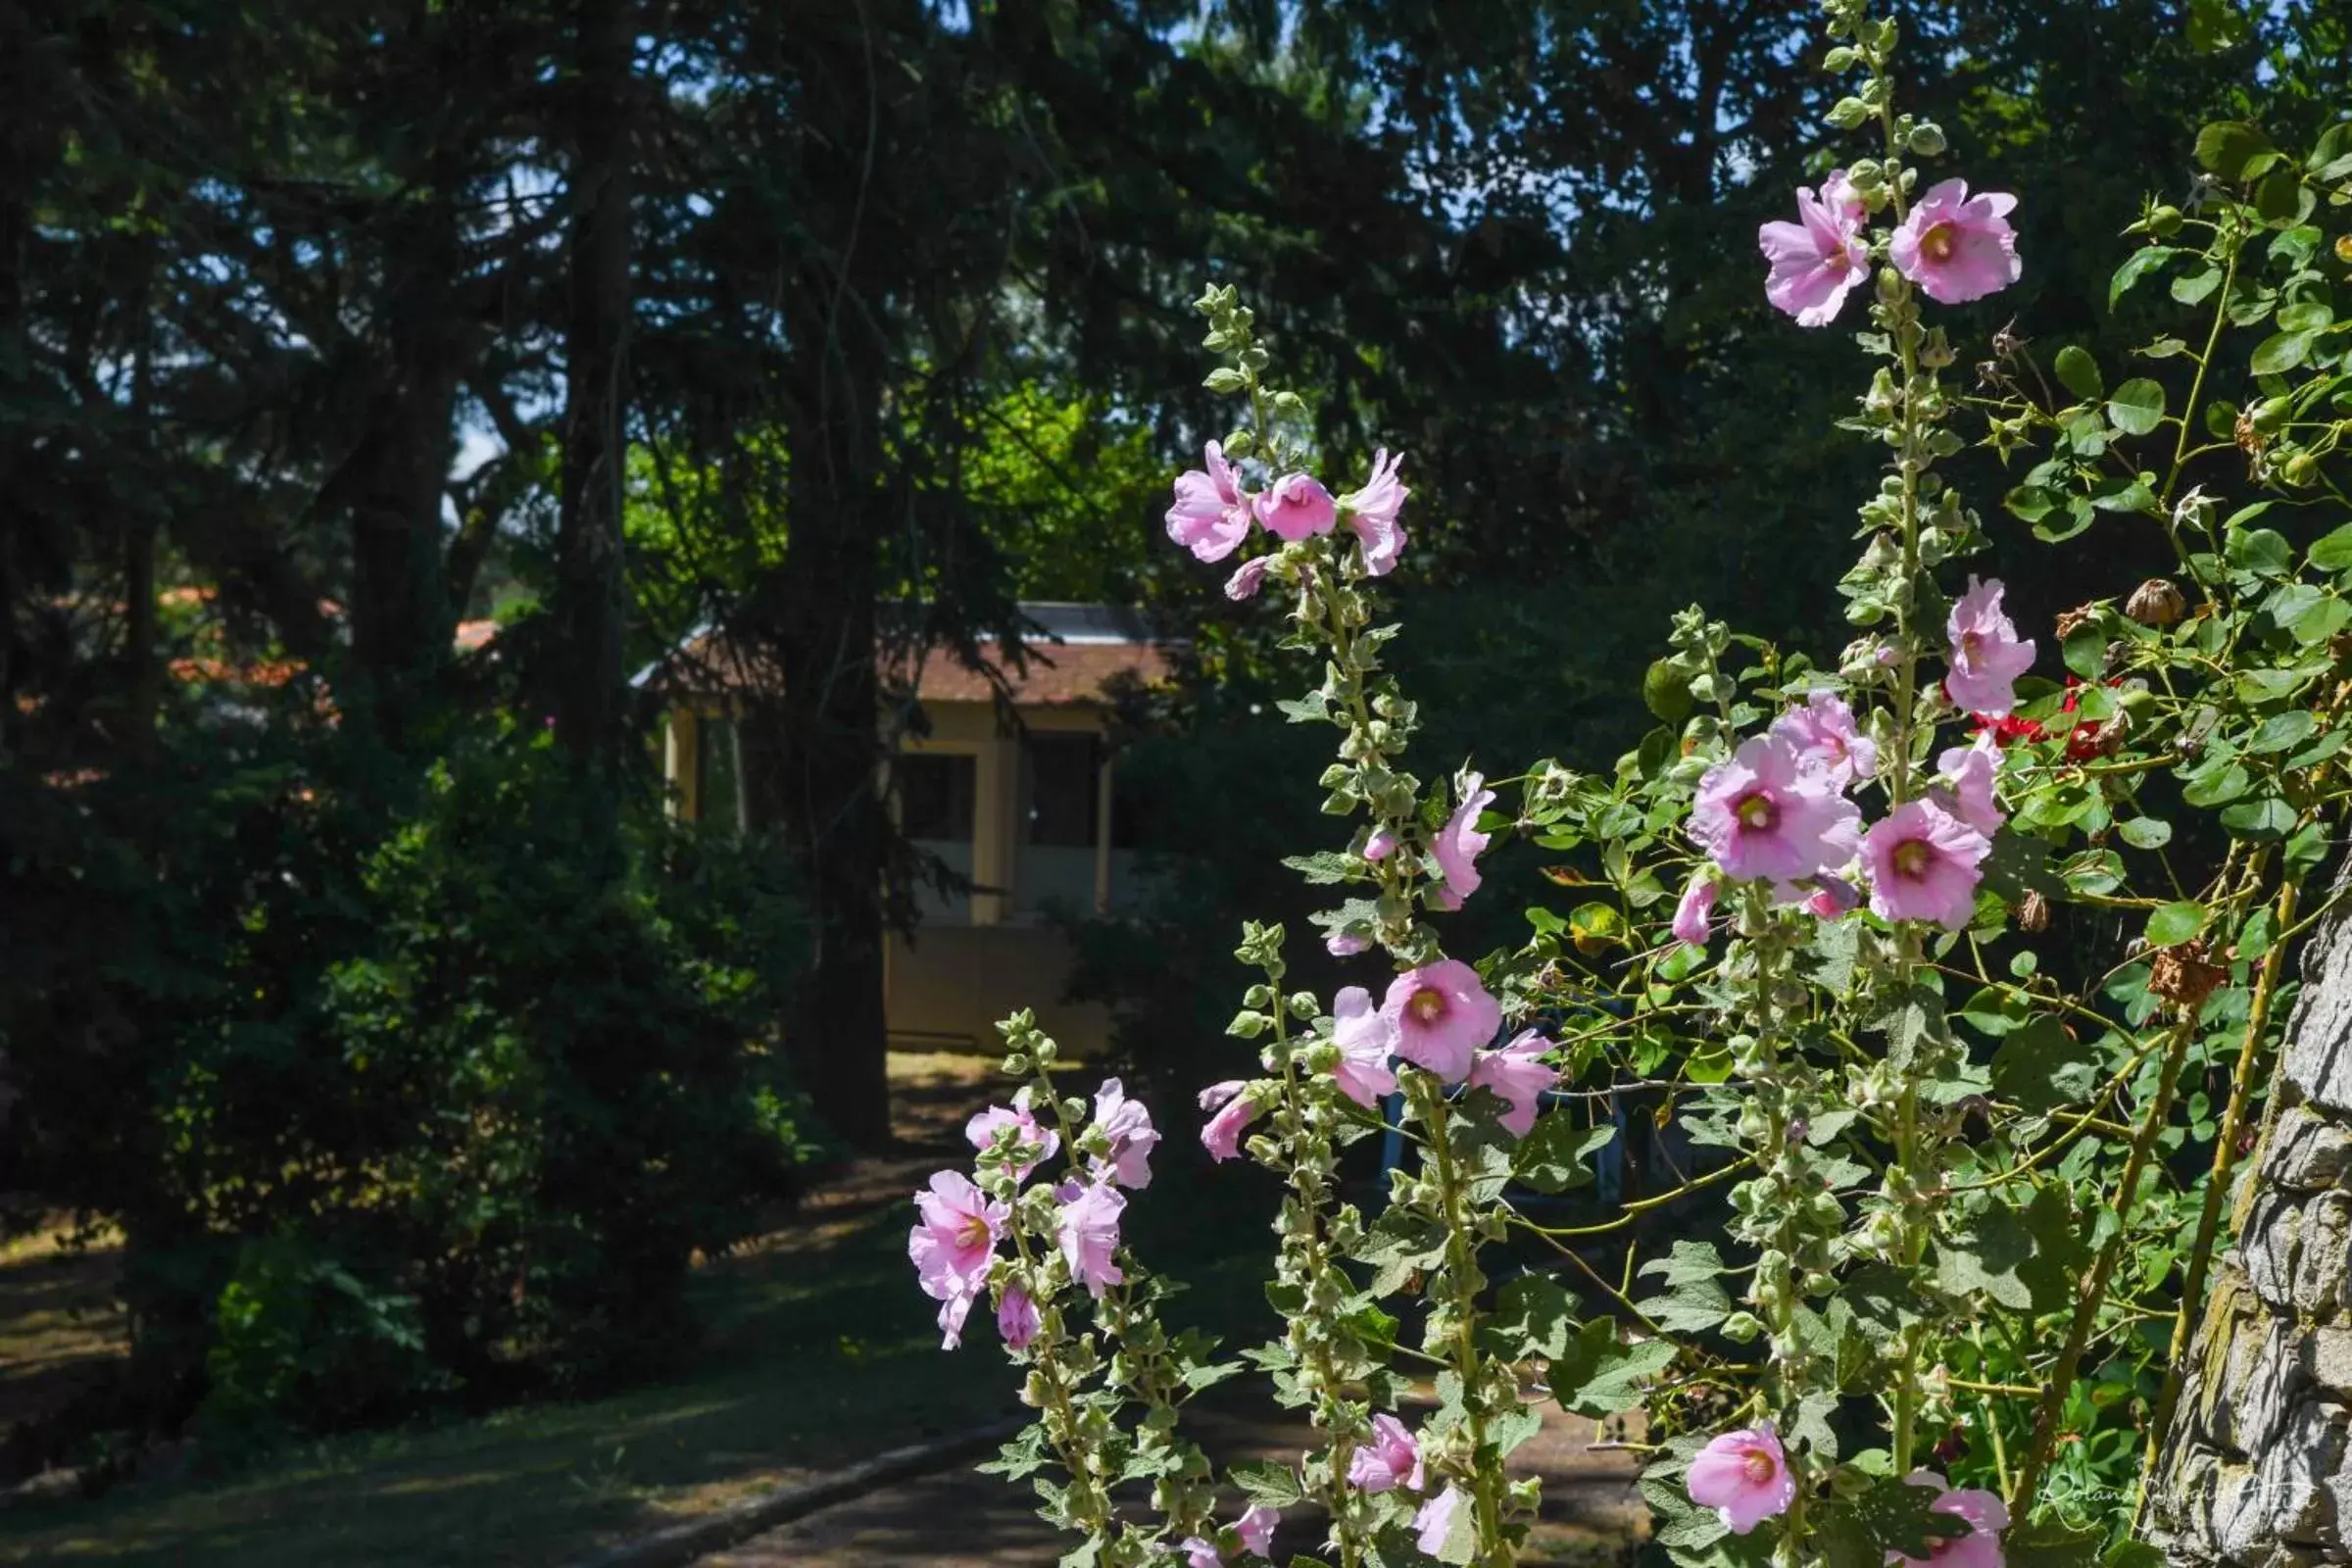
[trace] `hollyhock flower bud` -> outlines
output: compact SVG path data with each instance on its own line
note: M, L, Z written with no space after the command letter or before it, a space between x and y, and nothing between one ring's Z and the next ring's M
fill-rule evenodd
M1237 1154L1242 1134L1263 1111L1244 1091L1245 1081L1233 1080L1214 1085L1201 1093L1200 1102L1201 1109L1215 1112L1200 1133L1202 1143L1216 1162L1224 1162Z
M972 1117L966 1124L966 1138L975 1150L984 1152L996 1146L999 1135L1008 1128L1014 1130L1014 1146L1024 1151L1019 1162L1009 1167L1016 1182L1025 1182L1038 1163L1053 1156L1058 1149L1058 1134L1042 1126L1034 1116L1032 1089L1025 1087L1015 1095L1012 1107L991 1106Z
M1395 567L1406 540L1399 519L1402 506L1411 492L1396 478L1403 454L1391 458L1385 448L1376 454L1372 474L1363 488L1339 498L1338 506L1358 540L1365 570L1372 576L1385 575Z
M1951 178L1932 186L1909 213L1889 243L1888 254L1896 269L1933 299L1947 306L1978 300L2007 287L2022 275L2022 262L2016 253L2016 233L2007 220L2017 201L2008 193L1986 192L1970 197L1965 180Z
M1385 1013L1374 1007L1368 992L1362 987L1345 987L1335 995L1333 1040L1341 1054L1332 1069L1336 1086L1350 1100L1369 1110L1396 1088L1396 1078L1388 1063L1396 1049L1396 1029Z
M1385 1413L1373 1416L1371 1441L1352 1451L1348 1483L1369 1494L1380 1494L1399 1487L1418 1492L1424 1485L1424 1464L1413 1435L1396 1417Z
M1296 471L1278 478L1252 504L1259 522L1280 538L1292 542L1331 531L1338 514L1334 498L1310 475Z
M918 1272L918 1283L924 1294L944 1303L939 1316L944 1348L956 1348L972 1301L983 1290L1009 1213L1008 1205L991 1198L958 1171L943 1171L931 1177L927 1190L914 1195L921 1221L909 1231L908 1253Z
M1376 863L1385 860L1397 848L1397 841L1394 833L1383 827L1374 831L1367 840L1362 852L1363 859Z
M1367 951L1369 944L1365 938L1341 931L1335 931L1326 938L1325 945L1328 953L1335 957L1346 957L1355 956Z
M1825 326L1836 318L1849 290L1869 274L1868 246L1863 234L1864 208L1840 170L1828 176L1818 197L1810 187L1797 190L1798 222L1769 221L1759 228L1759 246L1770 268L1766 288L1767 300L1805 327Z
M1254 597L1260 589L1272 563L1272 556L1260 556L1248 561L1230 576L1224 587L1225 596L1232 602L1245 602Z
M2034 642L2017 638L2015 625L2000 608L2004 585L1998 580L1981 582L1972 575L1967 593L1954 605L1947 619L1950 670L1943 684L1952 701L1967 711L1997 717L2008 714L2015 706L2014 681L2031 667L2034 655Z
M1417 1512L1413 1521L1417 1544L1424 1553L1434 1557L1439 1556L1455 1527L1455 1520L1465 1499L1458 1487L1448 1485L1439 1495L1426 1501Z
M1198 1537L1184 1539L1177 1549L1185 1555L1185 1568L1223 1568L1223 1561L1213 1544Z
M1122 1186L1139 1191L1150 1185L1149 1155L1160 1138L1152 1123L1147 1106L1125 1096L1121 1080L1112 1077L1101 1084L1094 1101L1094 1129L1100 1131L1109 1145L1107 1159L1096 1159L1093 1172L1098 1179L1107 1178Z
M1967 1534L1939 1541L1925 1558L1913 1558L1890 1550L1885 1555L1888 1568L1903 1564L1935 1564L1938 1568L2002 1568L2001 1536L2011 1522L2006 1506L1996 1494L1984 1490L1950 1488L1943 1477L1922 1470L1904 1478L1909 1485L1936 1490L1940 1494L1929 1506L1930 1511L1960 1519L1970 1527Z
M1007 1348L1014 1350L1025 1349L1035 1339L1041 1327L1040 1313L1025 1291L1015 1284L1005 1288L999 1305L998 1321L1001 1337Z
M1836 791L1820 773L1806 766L1785 737L1753 736L1739 748L1732 760L1713 768L1701 779L1688 827L1689 834L1729 876L1790 881L1844 865L1854 856L1859 828L1859 809Z
M1175 480L1175 501L1164 516L1169 537L1203 562L1216 562L1231 554L1246 539L1250 519L1250 497L1240 489L1234 472L1217 442L1211 440L1204 449L1205 470L1188 470Z
M1553 1045L1532 1028L1521 1033L1501 1049L1478 1054L1467 1080L1471 1086L1485 1087L1505 1102L1506 1110L1500 1118L1501 1126L1515 1137L1524 1138L1532 1131L1542 1096L1557 1084L1559 1073L1540 1059Z
M1850 706L1831 692L1813 692L1804 705L1788 710L1772 725L1772 732L1791 744L1801 763L1819 770L1837 787L1844 789L1856 780L1875 776L1878 746L1860 731Z
M2127 600L2125 612L2132 620L2153 627L2165 627L2177 623L2185 612L2186 602L2180 589L2168 579L2154 578L2143 582Z
M1279 1511L1271 1505L1261 1503L1250 1507L1236 1522L1235 1529L1245 1550L1259 1556L1269 1556L1271 1542L1280 1518Z
M1448 1085L1460 1083L1470 1071L1477 1048L1492 1038L1500 1021L1500 1008L1469 964L1453 959L1442 959L1396 976L1385 997L1382 1011L1396 1033L1395 1054L1429 1070Z
M1818 918L1828 922L1838 920L1861 905L1860 891L1851 883L1841 878L1831 876L1822 876L1815 879L1813 890L1801 901L1804 907Z
M1794 1501L1796 1486L1773 1423L1766 1421L1751 1429L1725 1433L1712 1440L1692 1460L1688 1475L1688 1491L1694 1504L1714 1508L1725 1527L1736 1535L1746 1536L1764 1519L1784 1513Z
M1067 1183L1059 1191L1061 1205L1055 1222L1058 1245L1074 1280L1099 1300L1107 1285L1123 1283L1123 1274L1114 1261L1125 1199L1107 1182L1088 1184Z
M1970 747L1945 749L1936 759L1942 784L1931 792L1935 801L1989 840L2005 820L1995 798L1994 785L1999 769L2000 746L1992 733L1981 730Z
M1866 834L1861 854L1871 881L1871 907L1886 920L1923 919L1955 931L1965 928L1973 913L1981 863L1990 849L1987 838L1965 821L1931 801L1911 801L1899 807Z
M1482 810L1495 799L1493 791L1484 788L1483 775L1472 771L1463 777L1460 803L1432 843L1432 853L1445 878L1446 890L1455 901L1446 907L1459 907L1459 902L1477 890L1483 879L1474 862L1490 843L1490 835L1476 831L1475 825Z
M1674 935L1682 942L1693 947L1704 948L1708 939L1711 913L1718 897L1718 886L1712 877L1703 867L1693 872L1678 902L1671 928Z

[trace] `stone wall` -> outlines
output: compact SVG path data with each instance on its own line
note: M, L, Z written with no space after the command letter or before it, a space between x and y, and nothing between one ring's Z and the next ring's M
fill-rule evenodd
M2215 1270L2212 1292L2192 1346L2181 1396L2152 1483L2156 1538L2173 1564L2283 1568L2304 1564L2352 1563L2352 917L2340 910L2322 924L2302 957L2304 988L2291 1020L2273 1110L2248 1182L2237 1194L2231 1228L2236 1243Z

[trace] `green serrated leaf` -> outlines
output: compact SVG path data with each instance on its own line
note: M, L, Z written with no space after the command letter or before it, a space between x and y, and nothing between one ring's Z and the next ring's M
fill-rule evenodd
M2120 429L2129 434L2143 435L2155 430L2164 421L2165 394L2162 385L2151 378L2135 377L2123 383L2110 398L2107 405L2109 418Z

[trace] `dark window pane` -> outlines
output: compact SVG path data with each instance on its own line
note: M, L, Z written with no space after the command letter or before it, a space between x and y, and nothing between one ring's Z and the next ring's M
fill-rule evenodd
M895 760L903 831L910 839L944 842L970 843L973 836L976 789L976 759L967 755L938 754L903 754Z
M1023 796L1027 822L1026 841L1034 846L1092 847L1097 835L1097 739L1090 735L1062 736L1034 736L1023 746Z
M695 722L696 775L698 782L698 816L702 823L724 832L734 832L742 826L742 791L738 765L739 752L736 724L729 718L703 715Z

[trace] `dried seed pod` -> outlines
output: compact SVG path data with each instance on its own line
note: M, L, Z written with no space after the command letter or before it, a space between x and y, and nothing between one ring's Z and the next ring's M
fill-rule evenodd
M2227 969L2206 961L2206 945L2201 941L2194 941L2160 950L2152 960L2148 989L2152 994L2185 1008L2197 1007L2227 976Z
M2047 899L2040 891L2029 890L2018 908L2017 921L2020 929L2029 933L2046 930L2050 922L2050 910Z
M2186 601L2180 589L2168 579L2152 578L2139 585L2127 600L2125 612L2133 621L2152 627L2164 627L2177 623L2185 612Z
M2055 630L2060 640L2064 641L2094 618L2099 607L2094 603L2081 606L2060 612L2055 618Z

